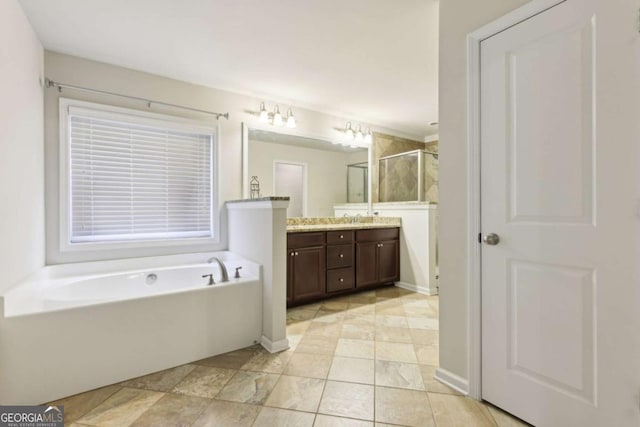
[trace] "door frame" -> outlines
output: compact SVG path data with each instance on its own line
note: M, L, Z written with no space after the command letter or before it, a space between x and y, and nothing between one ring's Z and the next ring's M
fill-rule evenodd
M459 389L466 390L468 396L478 400L482 399L481 387L482 383L481 373L482 369L481 347L482 343L481 316L482 307L481 300L481 245L479 241L481 230L481 187L480 88L480 52L481 42L509 28L562 3L574 0L532 0L532 1L467 35L467 148L468 152L467 169L468 173L467 182L467 225L469 233L467 243L467 290L468 298L467 315L468 377L466 381L447 372L438 372L438 377Z
M308 164L305 162L301 162L285 160L281 160L275 159L273 162L273 194L276 194L276 176L277 164L287 164L299 166L302 166L303 170L302 197L302 216L305 217L307 216L308 192Z

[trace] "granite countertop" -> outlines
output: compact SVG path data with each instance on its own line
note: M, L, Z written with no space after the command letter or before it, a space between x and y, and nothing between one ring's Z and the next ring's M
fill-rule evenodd
M401 218L391 217L359 217L357 222L351 222L353 217L324 217L320 218L289 218L287 221L287 232L294 232L329 231L339 230L352 229L392 228L401 226Z
M230 204L235 203L261 202L262 201L289 201L291 197L285 196L264 196L266 197L262 197L250 199L245 199L229 200L224 203Z
M367 223L356 223L352 224L322 224L300 225L287 225L287 232L301 232L324 231L333 231L349 229L363 229L386 228L391 228L400 227L400 224Z

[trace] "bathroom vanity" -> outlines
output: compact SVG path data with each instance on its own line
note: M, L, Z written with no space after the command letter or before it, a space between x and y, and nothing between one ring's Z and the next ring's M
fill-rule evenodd
M399 225L366 223L357 224L321 224L288 226L287 241L287 306L293 306L337 295L365 290L396 282L400 279L399 238Z

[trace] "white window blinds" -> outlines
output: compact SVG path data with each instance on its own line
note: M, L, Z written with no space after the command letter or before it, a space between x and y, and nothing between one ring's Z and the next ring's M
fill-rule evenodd
M134 120L113 120L89 114L70 114L68 122L69 148L70 242L76 243L213 237L212 216L212 155L213 135L139 123Z

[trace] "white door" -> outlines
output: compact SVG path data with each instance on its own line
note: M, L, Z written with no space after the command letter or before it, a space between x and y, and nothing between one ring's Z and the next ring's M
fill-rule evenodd
M287 217L302 217L306 215L306 164L276 161L274 164L274 194L277 196L286 196L290 197L289 207L287 209Z
M537 426L638 426L638 384L637 275L637 223L631 214L634 174L633 163L623 161L635 153L637 139L628 139L632 122L615 116L630 98L623 92L615 94L605 87L620 89L610 61L621 61L616 65L636 67L640 43L634 43L634 0L568 0L481 42L481 227L484 239L494 232L501 240L482 244L482 398ZM619 78L628 78L634 71L624 68ZM621 168L628 177L621 182Z

